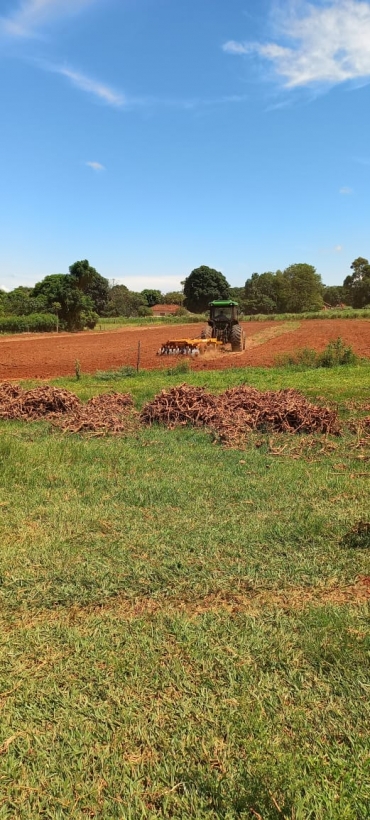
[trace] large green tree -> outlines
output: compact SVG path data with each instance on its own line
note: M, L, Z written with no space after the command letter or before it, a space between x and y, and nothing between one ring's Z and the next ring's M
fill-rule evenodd
M97 272L95 268L90 265L88 260L79 260L69 267L69 272L76 282L80 290L87 296L91 298L95 311L100 315L104 314L108 301L109 287L109 283L107 279Z
M274 273L272 272L266 272L261 274L255 273L245 282L243 309L248 314L252 314L263 313L267 314L278 313L283 308L282 295L281 272Z
M298 263L290 266L284 270L282 274L281 287L282 300L286 312L303 312L319 310L323 307L323 299L322 294L323 286L320 274L317 273L314 266L304 263Z
M53 313L57 312L61 325L68 330L80 330L86 327L94 327L98 319L98 315L94 310L94 304L91 298L84 294L75 278L67 274L53 274L44 278L41 282L36 284L31 295L37 298L41 296L44 298L46 310Z
M272 314L270 313L300 312L318 310L323 307L323 299L322 295L324 287L321 280L321 276L317 273L314 267L305 263L299 263L290 266L283 271L267 272L261 274L255 273L245 282L245 297L243 305L244 311L249 314L258 313Z
M355 259L351 266L353 273L345 278L343 286L347 303L355 308L361 308L370 304L370 265L367 259L360 257Z
M187 309L195 313L201 313L208 309L209 302L218 299L229 299L230 286L223 274L216 270L204 265L193 270L190 275L186 278L184 284L185 306Z

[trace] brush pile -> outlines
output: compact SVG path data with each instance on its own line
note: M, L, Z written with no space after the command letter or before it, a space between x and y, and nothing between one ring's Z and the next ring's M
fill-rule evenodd
M23 389L17 385L6 382L0 385L0 419L17 420L25 420L52 419L68 413L75 412L81 405L80 399L68 390L52 387L47 385L28 390Z
M135 410L131 395L113 392L95 396L84 405L74 393L47 385L26 391L9 383L2 383L0 387L0 419L32 420L47 419L64 432L83 433L99 436L108 434L127 435L137 430L139 422L146 427L158 422L171 429L179 425L205 426L212 431L216 439L228 446L239 447L252 431L287 433L318 433L340 435L339 420L335 409L311 404L302 394L294 390L288 390L261 392L254 388L245 386L230 389L218 395L207 392L204 388L190 386L185 384L163 391L144 407L140 415Z
M55 420L54 424L66 432L79 433L87 433L97 436L102 436L107 434L120 435L132 433L137 427L137 416L131 395L112 392L93 397L84 405L80 405L74 413Z
M340 426L336 410L332 408L312 404L303 394L293 389L263 392L251 387L243 386L227 390L220 396L220 419L218 428L221 438L231 442L235 431L236 436L247 429L265 432L294 433L314 433L340 435Z
M218 397L209 393L203 387L194 387L184 384L161 392L150 402L145 405L140 415L141 422L145 425L150 425L156 421L171 429L176 426L190 424L194 426L211 425L218 413Z
M137 425L137 415L134 410L132 397L128 394L108 393L93 397L85 405L73 392L45 385L27 391L17 385L5 382L0 385L0 419L31 421L44 420L51 421L53 425L67 432L85 432L97 435L104 435L108 433L121 434L132 432Z
M227 390L218 396L208 393L202 388L192 387L185 384L167 391L163 391L144 407L140 416L142 423L152 425L155 421L164 424L170 428L180 425L207 426L213 430L218 439L229 446L237 446L252 431L272 432L340 434L340 426L336 411L330 408L313 405L299 391L287 390L261 392L254 388L245 386Z

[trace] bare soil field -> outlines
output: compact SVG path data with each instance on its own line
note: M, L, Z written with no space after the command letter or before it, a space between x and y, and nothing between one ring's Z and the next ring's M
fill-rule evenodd
M94 373L99 370L117 369L125 365L136 365L138 342L141 342L141 367L148 369L162 369L176 363L178 357L160 356L155 355L161 344L169 339L193 338L199 335L203 325L187 325L123 328L112 331L50 334L25 334L0 338L0 379L48 378L72 375L75 369L75 361L79 361L83 373ZM221 369L244 366L272 366L279 355L307 347L322 351L331 340L341 337L359 356L370 358L370 321L363 319L337 319L333 320L305 320L301 322L276 322L244 323L248 346L243 353L219 352L208 353L192 361L193 369Z

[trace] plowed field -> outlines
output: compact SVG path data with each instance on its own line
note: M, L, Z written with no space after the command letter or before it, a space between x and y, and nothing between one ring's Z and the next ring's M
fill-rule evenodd
M128 364L136 366L138 343L141 342L141 367L148 369L166 368L177 361L177 357L171 356L158 357L156 353L161 344L169 339L191 338L199 335L202 325L188 325L124 328L112 331L50 334L11 336L0 338L0 379L47 378L74 374L75 361L79 360L83 373L93 373L99 370L117 369ZM278 355L307 347L320 351L332 340L341 337L360 356L370 358L370 321L365 319L336 319L332 320L305 320L301 322L275 322L245 323L244 327L247 337L247 347L244 353L218 352L208 353L191 362L193 369L222 369L235 366L272 366Z

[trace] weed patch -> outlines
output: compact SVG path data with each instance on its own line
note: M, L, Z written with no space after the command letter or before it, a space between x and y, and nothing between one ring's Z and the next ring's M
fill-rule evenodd
M343 545L351 549L370 549L370 522L365 521L361 521L353 526L349 532L345 536L343 540Z
M305 348L292 353L281 354L276 360L277 366L287 367L288 366L299 366L303 368L329 368L346 365L353 365L358 362L358 358L350 346L345 344L339 336L338 339L330 342L324 350L320 353L310 348Z

